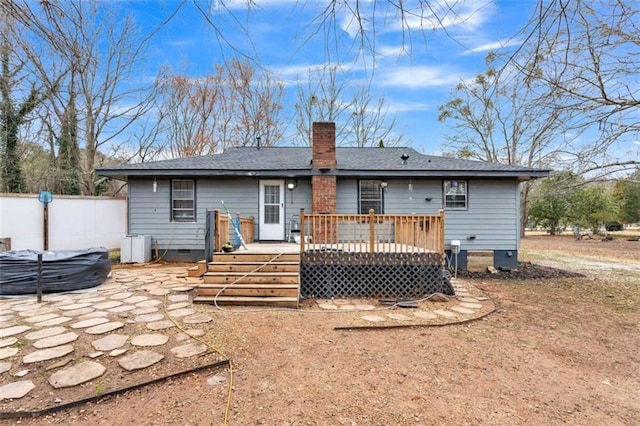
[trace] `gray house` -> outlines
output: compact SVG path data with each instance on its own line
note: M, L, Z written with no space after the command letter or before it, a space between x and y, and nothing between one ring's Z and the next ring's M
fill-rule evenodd
M464 269L468 251L493 251L495 267L516 267L519 244L520 182L547 176L550 171L524 167L426 155L409 148L336 148L334 123L314 123L312 148L300 147L244 147L230 149L223 153L204 157L184 158L103 168L97 170L97 174L126 181L128 185L128 228L131 235L151 235L166 259L197 260L204 258L205 211L222 208L221 201L233 212L254 217L254 240L262 242L288 240L292 215L298 215L303 208L305 212L327 214L365 214L372 209L378 214L435 214L444 209L444 246L449 251L452 239L460 242L458 265Z

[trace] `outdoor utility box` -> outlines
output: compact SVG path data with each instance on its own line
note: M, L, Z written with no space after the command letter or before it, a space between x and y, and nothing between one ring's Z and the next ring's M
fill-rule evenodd
M128 236L122 237L121 242L120 263L148 263L151 259L151 236L145 236L138 235L134 236Z

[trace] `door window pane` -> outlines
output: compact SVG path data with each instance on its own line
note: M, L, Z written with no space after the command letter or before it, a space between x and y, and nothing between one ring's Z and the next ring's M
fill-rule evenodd
M277 224L281 223L280 212L280 195L281 189L280 185L265 185L263 190L264 202L264 224Z
M264 185L264 201L265 205L272 204L280 204L280 186L276 185Z
M264 224L280 224L280 210L279 205L265 205L264 208L265 213Z

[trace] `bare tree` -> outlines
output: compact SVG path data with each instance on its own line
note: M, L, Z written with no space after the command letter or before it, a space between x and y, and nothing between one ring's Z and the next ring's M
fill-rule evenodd
M562 154L563 167L587 174L594 180L619 170L631 168L638 164L638 148L631 143L637 141L640 130L638 111L640 104L640 64L637 59L640 54L640 7L638 3L621 0L578 0L574 1L555 0L539 3L540 14L531 24L528 49L533 54L516 56L512 63L530 78L544 81L556 94L555 104L560 103L574 136L572 146Z
M266 71L257 77L254 69L247 60L242 61L235 59L223 70L223 81L227 89L223 102L230 102L233 115L232 146L253 146L256 142L256 138L260 136L260 143L266 146L275 145L281 141L283 133L283 123L281 117L283 107L282 102L284 94L284 84Z
M21 42L21 32L25 29L10 16L2 16L0 20L0 152L0 180L2 192L17 193L26 191L25 184L20 165L20 130L26 123L36 107L42 103L47 91L46 87L39 83L35 75L29 70L28 63L25 57L28 53L29 46Z
M296 101L294 106L296 114L295 120L296 124L296 130L298 137L296 141L303 145L310 146L312 142L312 125L314 121L327 121L336 123L336 139L342 142L346 129L346 120L342 120L350 104L343 100L345 89L347 85L346 80L340 78L338 66L328 65L317 69L309 69L306 78L306 84L299 80L296 89Z
M524 76L512 70L498 71L496 55L492 53L487 56L487 71L476 76L474 80L461 82L457 85L452 99L439 107L439 121L444 122L453 122L454 134L447 136L449 147L454 149L457 156L490 162L529 166L529 167L548 166L555 156L563 147L558 141L558 136L563 132L562 110L548 103L553 100L553 93L549 93L546 86L535 81L524 81Z
M160 116L158 120L168 141L167 145L171 157L188 157L212 154L216 151L217 142L215 132L216 109L220 101L219 88L214 78L209 76L199 79L190 79L184 76L165 74L158 79L157 85L162 101L158 109Z
M311 40L321 39L324 43L324 50L329 62L340 62L339 58L347 50L357 49L360 53L371 56L374 61L377 50L377 34L390 27L398 34L396 43L410 51L415 38L419 39L421 44L425 44L434 30L442 30L448 36L455 39L449 29L458 26L472 25L486 7L485 2L440 0L416 0L412 2L388 0L361 1L343 0L331 0L321 4L313 3L315 18L296 37L303 45ZM232 30L243 34L246 39L251 39L250 29L239 13L248 13L266 6L267 2L256 0L247 0L244 7L239 7L239 1L220 0L205 6L197 1L192 4L200 12L205 22L213 28L218 42L222 46L230 47L238 53L237 46L233 45L216 15L223 12L229 15L233 23ZM2 10L10 16L21 17L29 7L29 3L24 1L8 1L0 3ZM188 2L184 0L175 3L172 9L167 9L166 17L151 34L152 35L176 17ZM54 16L60 3L51 0L40 0L39 3L46 16ZM294 6L301 12L308 7L307 2L301 1ZM258 57L254 48L253 57Z
M215 73L201 78L190 78L179 75L172 75L167 71L159 78L157 86L159 95L158 116L156 130L166 137L170 155L174 157L184 157L213 154L235 146L254 146L258 136L263 146L273 145L281 141L283 133L283 122L281 116L284 85L267 72L257 77L255 71L247 62L235 60L227 66L215 66Z
M17 18L35 33L43 47L42 54L32 54L28 59L39 72L42 80L52 93L50 104L58 120L59 129L52 128L67 145L76 143L82 152L80 164L76 171L79 177L81 193L93 195L99 191L95 184L95 167L102 149L108 150L142 117L149 112L151 105L148 91L143 82L135 77L133 71L143 58L145 42L137 36L135 23L131 16L114 7L99 8L96 0L79 2L44 2L31 8L29 3L21 3L11 9ZM78 131L73 130L73 139L69 139L69 124L72 120ZM65 79L59 84L66 90L53 90L61 75ZM76 167L72 161L69 167Z
M297 134L299 143L303 145L311 145L312 137L311 130L313 121L330 121L336 123L336 138L338 145L363 147L368 146L379 146L381 142L385 146L397 146L404 140L402 134L396 132L395 116L390 116L383 97L374 99L371 93L371 81L350 87L346 78L341 78L339 66L326 66L315 70L309 70L306 85L299 80L296 91L295 116Z
M564 128L564 110L553 105L554 94L541 81L530 79L513 69L503 69L500 73L496 66L497 57L490 53L487 57L487 71L476 76L473 81L461 82L457 85L453 99L440 106L439 120L453 122L454 133L448 137L448 145L454 149L455 156L496 163L501 163L534 167L548 167L563 152L567 149L561 138ZM521 186L521 232L524 232L530 185L526 183Z
M348 144L352 146L362 147L371 146L384 146L388 147L400 145L403 141L403 135L396 132L396 116L388 116L388 109L385 105L385 99L382 97L374 99L371 94L368 86L362 87L358 88L353 97L350 106L351 114L349 118L348 124L350 132Z

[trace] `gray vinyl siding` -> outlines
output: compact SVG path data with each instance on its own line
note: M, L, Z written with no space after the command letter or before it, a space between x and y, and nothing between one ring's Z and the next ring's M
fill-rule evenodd
M442 185L440 180L418 180L412 179L413 191L409 192L409 179L386 179L388 185L383 194L384 206L384 213L389 214L437 214L442 207ZM337 212L340 214L352 214L358 212L358 179L340 179L337 185L338 190L337 199ZM426 202L426 198L432 199Z
M306 214L311 212L311 202L312 194L311 181L307 179L306 180L298 179L296 188L292 191L285 189L285 215L286 219L285 228L285 238L289 237L289 231L291 216L294 215L299 215L301 209L304 209ZM297 219L299 223L299 217Z
M514 180L468 180L467 209L461 210L445 210L445 246L449 246L451 240L459 239L463 250L513 250L519 247L519 227L518 223L519 213L519 183ZM436 214L444 208L443 197L443 181L430 179L412 179L413 192L409 192L409 179L386 179L387 187L384 191L384 213L389 214ZM337 213L354 213L358 211L358 179L343 179L338 181ZM477 236L473 241L467 238L472 235Z
M336 205L336 213L341 214L351 214L358 213L358 179L338 179L336 184L337 188Z
M464 210L445 210L445 246L449 246L451 240L461 240L461 250L514 250L518 248L519 238L518 233L519 204L518 200L519 186L518 182L514 180L468 180L468 208ZM475 239L469 239L470 235L475 235Z
M149 235L158 243L160 250L203 249L204 245L206 210L219 210L224 214L224 209L221 203L223 201L232 214L240 212L242 217L254 216L254 240L259 240L259 179L196 179L196 222L171 222L170 179L157 179L157 192L153 193L153 179L132 179L129 183L129 234L134 235ZM288 235L291 215L299 214L301 207L310 212L311 204L311 186L309 180L298 180L296 188L292 191L285 189L285 239Z
M442 185L440 180L411 180L413 191L409 191L409 179L403 179L401 180L387 180L388 185L384 193L384 212L387 214L437 214L442 207ZM426 202L426 198L432 199Z
M160 250L203 249L204 245L206 210L213 210L218 209L224 212L221 200L225 203L233 215L237 210L244 216L254 216L257 220L258 214L258 181L250 179L220 180L199 179L195 180L196 197L196 222L172 222L171 217L171 204L170 191L171 179L157 179L157 193L153 192L152 180L129 180L129 232L133 235L150 235L154 241L158 242Z
M236 179L196 179L196 223L171 222L170 179L158 179L157 193L153 193L153 179L129 179L129 234L134 235L149 235L159 244L159 250L203 249L204 243L206 209L222 209L221 200L225 202L232 214L239 211L243 217L254 216L255 240L259 239L259 180L255 178L240 178ZM468 180L468 208L464 210L445 210L445 237L446 247L454 239L461 240L462 250L513 250L518 248L519 186L516 180ZM409 179L386 179L388 185L384 193L384 208L386 214L437 214L443 207L443 181L434 179L412 179L413 192L408 191ZM311 213L311 185L309 179L298 179L296 188L291 192L285 188L285 240L288 235L291 215L298 214L301 208ZM358 213L358 179L337 179L337 212L343 214ZM471 235L477 236L473 241L467 238Z

